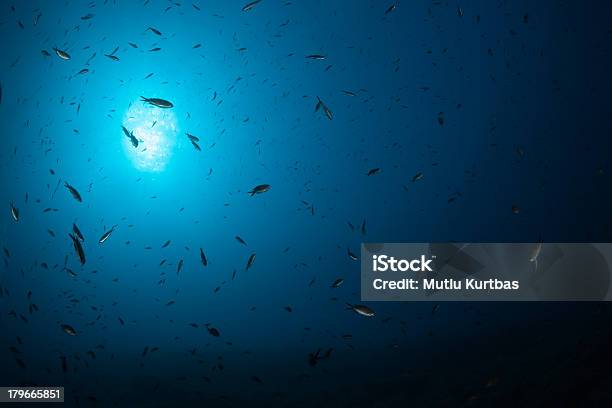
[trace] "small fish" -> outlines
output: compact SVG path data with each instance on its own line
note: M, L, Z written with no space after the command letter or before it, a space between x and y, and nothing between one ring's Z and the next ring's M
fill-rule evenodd
M247 243L239 236L235 236L235 239L240 243L246 246L247 246Z
M67 334L71 336L76 336L77 334L76 330L71 326L67 324L62 324L61 327L62 330Z
M321 108L323 109L324 113L329 120L332 120L333 118L333 113L317 95L317 103L315 107L315 112L319 110Z
M381 171L381 169L379 168L373 168L368 171L366 175L369 176L375 175L380 173Z
M184 261L182 260L184 259L181 259L178 264L177 269L177 275L179 274L182 269Z
M141 97L141 101L152 105L161 108L172 108L173 104L170 102L166 100L157 98L146 98L142 96Z
M102 244L107 240L114 231L117 226L118 225L114 225L112 228L105 232L103 234L99 239L99 243Z
M197 142L201 140L197 137L188 133L185 133L192 142Z
M88 20L94 17L94 14L90 13L89 13L86 15L81 17L81 20Z
M208 265L207 259L204 252L202 248L200 248L200 257L202 265L205 267Z
M11 215L15 222L18 222L19 220L19 211L11 202L10 207L11 211Z
M250 255L247 262L245 270L247 270L253 265L255 258L256 254L254 253Z
M59 58L63 59L64 60L70 60L71 58L71 57L66 51L58 49L59 48L53 48L53 50Z
M138 139L133 135L133 131L131 132L130 132L123 126L122 125L122 129L124 133L130 140L134 148L137 148L139 143Z
M116 56L111 54L104 54L105 56L114 61L119 61L119 57Z
M193 145L196 150L201 151L201 148L195 141L191 140L192 145Z
M220 333L219 330L213 327L209 327L207 324L207 327L206 327L210 335L212 335L214 337L220 337Z
M161 248L165 248L169 246L171 242L171 240L167 240L161 247Z
M432 309L431 314L434 315L437 311L438 310L440 305L439 304L435 304L433 308Z
M371 317L375 316L375 312L371 309L368 307L364 305L352 305L348 303L345 304L348 306L347 309L352 310L360 315L367 317Z
M242 7L242 11L245 12L250 10L254 8L257 4L261 2L261 0L255 0L253 1L248 3Z
M76 237L78 237L81 242L84 242L84 237L78 227L74 222L72 228L72 229Z
M78 238L73 235L73 234L70 233L68 234L71 239L73 243L74 248L79 258L81 265L84 265L86 262L86 260L83 248Z
M325 55L317 54L312 54L310 55L305 56L306 59L323 60L327 59Z
M388 7L388 8L385 12L384 14L386 15L392 12L396 9L396 5L394 4L392 4L392 5Z
M75 200L79 202L82 202L82 200L81 196L77 190L71 185L66 182L65 181L65 186L69 191Z
M264 193L270 190L271 186L268 184L261 184L263 185L258 185L254 187L251 191L247 192L252 196L256 195L254 194L259 194Z
M321 358L319 355L321 351L321 349L319 349L314 353L309 353L308 361L310 366L315 366Z
M534 263L534 271L537 271L538 267L538 259L542 249L542 242L538 242L533 248L530 253L529 258L529 262Z
M415 182L423 178L423 173L421 172L419 172L415 174L412 179L412 182Z
M162 34L160 31L152 27L148 27L146 31L149 30L153 32L155 34L159 36L163 35Z
M356 261L358 260L357 256L353 253L352 252L350 249L347 249L347 252L350 259Z
M344 280L345 279L339 278L332 283L330 287L333 288L337 288L343 284Z

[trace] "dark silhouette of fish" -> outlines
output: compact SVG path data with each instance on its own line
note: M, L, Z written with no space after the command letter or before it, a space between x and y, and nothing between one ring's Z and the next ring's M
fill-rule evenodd
M77 334L76 330L71 326L67 324L62 324L61 327L62 330L67 334L71 336L76 336ZM64 361L65 363L65 359L64 357Z
M252 196L256 195L254 194L259 194L264 193L270 190L271 186L268 184L261 184L263 185L258 185L254 187L251 191L247 192Z
M84 237L78 227L74 222L73 225L73 231L76 237L78 237L80 241L84 242Z
M315 366L318 362L320 360L320 356L319 355L321 351L321 349L319 349L314 353L309 353L308 360L309 365L311 366Z
M73 198L79 202L82 202L82 199L80 194L76 188L75 188L69 184L70 183L65 182L65 186L69 191L73 197Z
M210 334L215 337L220 337L220 333L219 330L213 327L210 327L209 323L208 325L207 323L206 327L209 333Z
M152 27L148 27L146 31L151 31L157 35L160 36L163 34L158 30Z
M347 309L352 310L358 314L359 314L366 317L371 317L375 316L375 312L370 308L364 305L352 305L348 303L346 303L347 307Z
M59 58L63 59L64 60L70 60L71 58L71 56L65 51L54 47L53 50Z
M18 222L19 220L19 211L11 202L10 206L11 210L11 215L15 222Z
M81 244L81 241L71 233L67 234L69 235L73 243L74 248L79 258L81 265L84 265L86 262L86 260L83 248Z
M333 113L317 95L317 103L315 107L315 112L322 108L324 112L324 113L329 120L333 120Z
M202 248L200 248L200 256L202 265L205 267L208 265L207 259L204 252Z
M131 132L127 130L123 125L122 128L122 129L124 133L128 138L134 147L137 148L139 143L138 139L133 135L133 131Z
M337 287L341 286L345 279L339 278L332 283L330 287L333 288L339 288Z
M247 270L253 265L255 258L256 254L254 253L249 256L245 269L246 270Z
M99 239L99 243L101 244L105 242L110 236L114 231L117 226L118 225L114 225L112 228L104 233L103 234Z
M197 137L191 134L187 133L186 132L187 137L193 142L198 142L200 139Z
M350 249L347 249L347 253L350 259L355 261L359 259L358 258Z
M261 0L256 0L251 2L250 2L245 5L242 7L242 11L245 12L250 10L254 8L257 4L261 2Z
M141 96L141 101L160 108L172 108L173 104L169 101L163 99L157 98L148 98Z

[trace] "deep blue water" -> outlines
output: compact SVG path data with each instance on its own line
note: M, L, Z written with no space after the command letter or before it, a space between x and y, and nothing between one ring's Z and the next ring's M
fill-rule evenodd
M609 403L610 309L606 304L504 304L444 303L432 314L432 303L370 303L377 315L370 319L346 310L345 303L359 303L359 264L348 257L364 242L476 241L481 242L610 242L611 60L612 9L608 2L401 1L390 12L391 1L262 1L246 12L242 1L116 1L1 1L0 124L3 147L0 151L1 198L0 243L4 249L0 283L0 385L36 384L65 386L67 406L371 406L535 406ZM75 222L83 233L86 263L81 266L69 235ZM140 96L170 100L174 107L166 110L140 102ZM332 354L311 367L308 356L319 349ZM271 185L268 192L252 196L247 193L262 183ZM133 148L121 126L142 140ZM114 224L117 228L102 245L97 239ZM75 200L63 183L76 187L83 200ZM331 121L317 105L317 97L332 111ZM68 61L57 56L54 47L71 55ZM199 137L197 151L185 133ZM65 323L77 332L73 337L61 329ZM20 211L17 223L11 215L11 204ZM338 289L329 287L338 277L345 281ZM250 254L256 254L253 265L245 271ZM200 263L201 247L209 264Z

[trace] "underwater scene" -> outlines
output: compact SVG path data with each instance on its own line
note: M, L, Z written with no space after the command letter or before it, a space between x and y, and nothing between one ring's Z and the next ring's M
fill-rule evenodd
M427 0L423 1L214 0L1 0L0 5L0 179L0 247L0 386L64 387L64 402L44 406L95 407L482 407L608 406L612 403L612 307L606 302L371 302L361 301L361 243L445 242L611 242L612 62L612 3L604 1Z

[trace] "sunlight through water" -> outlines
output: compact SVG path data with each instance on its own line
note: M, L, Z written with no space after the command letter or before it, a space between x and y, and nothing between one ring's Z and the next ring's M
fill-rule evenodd
M129 132L133 132L134 137L138 142L137 148L121 129L122 144L126 153L137 169L142 171L157 172L162 172L170 160L177 139L178 129L176 117L172 110L164 109L146 105L140 102L134 102L127 111L123 120L123 125Z

